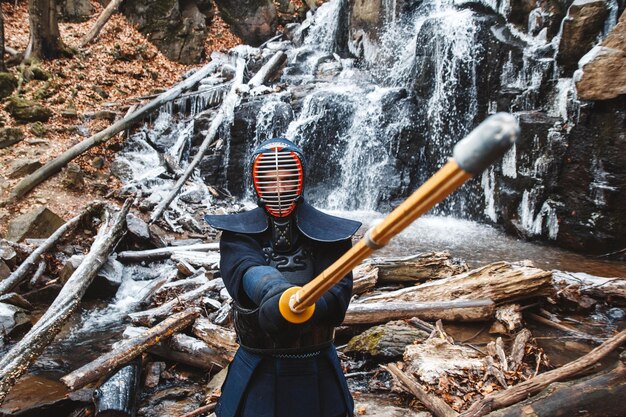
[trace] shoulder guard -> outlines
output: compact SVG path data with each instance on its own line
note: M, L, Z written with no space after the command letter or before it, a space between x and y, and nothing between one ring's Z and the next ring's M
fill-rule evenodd
M218 230L227 231L236 233L251 234L262 233L268 229L268 222L265 212L262 208L258 207L254 209L246 212L227 215L205 215L205 221L212 227Z
M362 226L359 222L330 215L319 211L304 201L299 203L296 212L296 223L300 232L312 240L322 242L336 242L350 238ZM268 228L268 220L265 212L261 207L246 212L228 215L206 215L205 219L210 226L219 230L247 234L255 234L265 232Z

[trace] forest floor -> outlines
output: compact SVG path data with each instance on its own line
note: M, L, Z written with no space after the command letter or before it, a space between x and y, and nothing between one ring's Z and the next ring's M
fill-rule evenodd
M79 142L105 128L113 122L109 119L98 118L97 113L105 115L114 112L117 119L123 117L130 106L138 102L137 98L161 92L176 84L187 71L203 64L185 65L170 61L152 44L121 14L114 14L96 39L84 48L77 47L80 40L93 25L103 8L98 2L91 0L96 10L90 20L80 23L59 23L62 41L77 51L73 57L41 62L41 67L51 74L49 81L32 80L22 85L22 93L25 98L34 100L52 110L54 114L48 122L18 125L4 109L4 105L0 105L0 126L15 126L23 131L25 139L16 145L0 150L0 201L7 199L11 190L22 178L7 178L13 162L18 159L37 160L43 164ZM125 136L118 137L85 153L75 160L84 173L84 185L78 189L70 189L63 184L63 172L39 185L23 199L0 208L0 236L4 235L9 220L38 206L45 206L66 220L79 212L87 204L95 199L101 199L112 189L118 188L118 180L110 175L110 165ZM20 52L25 51L29 38L28 4L26 0L1 3L4 15L5 45ZM216 13L209 27L209 34L205 43L205 56L209 58L213 51L225 51L241 42ZM21 70L19 63L7 69L17 77Z

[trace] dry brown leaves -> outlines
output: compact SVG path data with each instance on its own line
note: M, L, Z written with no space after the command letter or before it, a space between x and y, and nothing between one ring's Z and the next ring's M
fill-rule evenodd
M72 57L43 62L41 66L53 75L49 81L31 81L23 85L23 96L34 99L53 110L55 114L46 124L42 142L31 130L31 125L18 126L25 132L25 141L0 151L0 200L6 199L10 191L20 179L8 179L6 175L11 161L19 158L36 159L45 163L87 137L107 127L111 122L107 120L92 120L83 116L102 110L112 110L122 118L130 105L139 102L135 98L162 91L178 82L182 74L196 65L185 65L170 61L120 14L116 14L109 20L95 40ZM59 175L41 184L22 201L0 209L0 235L6 231L7 220L38 205L45 205L65 219L76 214L87 204L97 198L102 198L102 191L119 187L118 181L109 175L110 164L124 139L122 134L105 145L95 148L75 160L87 174L84 190L75 191L67 190L61 183ZM28 43L29 34L27 0L3 3L6 45L23 53ZM228 27L216 13L205 44L207 55L216 50L227 50L241 41L229 32ZM90 20L82 23L59 23L61 36L66 45L76 48L84 34L92 27L102 9L98 2L92 1L96 11ZM7 127L16 124L0 105L0 115ZM104 158L104 166L96 168L92 163L97 156ZM78 117L63 117L62 112L74 109ZM9 69L15 75L19 75L19 66Z

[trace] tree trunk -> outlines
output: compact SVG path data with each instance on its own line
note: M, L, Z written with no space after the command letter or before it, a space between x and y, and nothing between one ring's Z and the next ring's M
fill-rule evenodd
M371 264L379 270L378 277L378 281L382 283L395 282L411 283L443 278L445 278L465 272L469 270L468 266L464 262L460 262L452 258L448 251L436 252L423 253L401 258L375 258L371 260Z
M103 27L113 14L116 12L123 0L111 0L104 10L101 13L94 25L85 36L84 36L79 45L81 48L85 46L97 37Z
M63 43L60 36L56 13L56 0L29 0L29 19L30 35L29 54L24 58L46 59L50 59L65 55L68 55L68 49Z
M460 417L481 417L495 410L512 405L526 398L539 392L554 382L573 377L601 360L626 341L626 330L623 330L606 341L584 356L561 367L541 374L529 380L505 390L489 395L473 404L470 408L460 415Z
M369 303L354 303L349 305L343 324L346 325L383 323L391 320L408 319L414 317L418 317L424 320L435 321L440 319L446 321L484 321L493 318L495 310L495 305L493 301L485 299L486 300L468 300L433 302L391 302Z
M174 333L187 327L200 315L200 309L196 308L191 308L182 312L174 314L157 325L149 329L139 336L117 347L95 360L68 374L60 379L72 392L108 374L119 366L137 357L148 348L157 344L164 337L170 336Z
M552 287L552 272L544 271L524 264L503 262L497 262L477 269L450 277L395 291L362 299L364 303L374 302L425 301L437 301L475 299L490 299L497 303L547 294Z
M17 380L39 356L52 341L61 329L64 322L68 319L78 306L82 297L106 259L126 230L126 216L132 200L128 199L112 224L105 210L105 218L87 256L65 284L56 298L46 312L23 338L8 352L0 360L0 404L4 399L9 390Z
M141 358L136 358L132 363L122 368L109 378L94 392L95 414L96 417L134 417L136 409L136 400L140 389L141 369Z
M6 70L5 62L4 58L5 48L5 41L4 22L4 18L3 13L1 7L0 9L0 72L5 72Z
M626 366L620 362L614 369L591 376L564 383L552 383L542 392L536 396L512 406L490 413L487 417L514 417L539 416L564 417L582 415L589 417L620 417L624 415L624 406L626 402Z
M0 295L5 294L18 285L26 278L26 273L37 263L41 256L59 240L61 236L72 229L86 218L101 210L105 204L101 202L96 202L88 206L82 213L68 221L58 229L47 239L33 251L25 261L8 277L0 283Z

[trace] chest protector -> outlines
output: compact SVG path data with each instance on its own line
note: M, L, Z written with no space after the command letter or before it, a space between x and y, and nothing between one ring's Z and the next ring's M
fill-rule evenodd
M307 323L296 327L291 331L287 331L283 334L272 337L263 330L259 323L259 308L248 309L234 302L234 322L241 345L253 352L275 354L300 354L320 350L330 345L334 337L334 328L331 326ZM281 219L271 218L269 224L271 231L271 241L262 249L267 264L278 269L287 281L297 286L301 286L312 280L315 276L315 262L313 250L299 232L293 218Z

